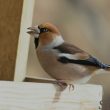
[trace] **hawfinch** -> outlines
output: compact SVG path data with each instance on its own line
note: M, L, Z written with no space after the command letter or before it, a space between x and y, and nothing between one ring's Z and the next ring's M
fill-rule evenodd
M63 38L60 32L56 26L50 23L46 23L32 27L27 28L29 29L28 33L33 36L34 36L35 41L34 41L36 49L36 52L40 63L42 67L49 75L57 80L58 84L63 85L72 85L74 83L78 83L82 84L87 82L93 75L94 71L95 71L98 69L103 69L108 70L110 67L109 65L103 63L93 56L82 50L74 45L71 44L66 42Z

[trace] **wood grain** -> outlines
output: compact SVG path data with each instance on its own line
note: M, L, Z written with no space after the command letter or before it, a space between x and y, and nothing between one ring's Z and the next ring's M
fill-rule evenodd
M51 84L35 83L14 82L0 82L0 88L3 88L1 89L0 90L0 110L39 110L101 110L100 106L101 108L100 102L102 99L102 87L97 85L75 85L75 89L70 91L69 90L67 87L63 92L62 90L56 86Z
M13 80L14 71L15 63L17 48L19 32L21 16L22 10L23 0L9 0L3 1L5 0L0 0L0 80Z

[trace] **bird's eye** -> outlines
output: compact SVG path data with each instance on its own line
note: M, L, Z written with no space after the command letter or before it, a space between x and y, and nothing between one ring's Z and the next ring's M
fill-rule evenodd
M46 28L40 28L40 33L48 32L49 30Z

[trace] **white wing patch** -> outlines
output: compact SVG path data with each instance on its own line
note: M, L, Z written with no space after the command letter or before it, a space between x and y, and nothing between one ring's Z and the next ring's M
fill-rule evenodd
M58 56L61 57L65 57L69 59L79 60L79 56L76 54L72 55L74 54L61 53L60 52Z

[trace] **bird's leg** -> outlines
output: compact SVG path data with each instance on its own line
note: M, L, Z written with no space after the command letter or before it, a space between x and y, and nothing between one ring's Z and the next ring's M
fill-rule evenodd
M69 92L71 89L71 87L73 91L74 89L74 85L73 84L69 84Z
M73 84L69 84L69 85L68 84L63 81L65 80L57 80L56 83L57 84L63 89L64 89L68 86L69 86L69 92L70 90L74 90L74 85Z
M67 87L69 85L62 80L57 80L57 82L56 83L63 89Z

